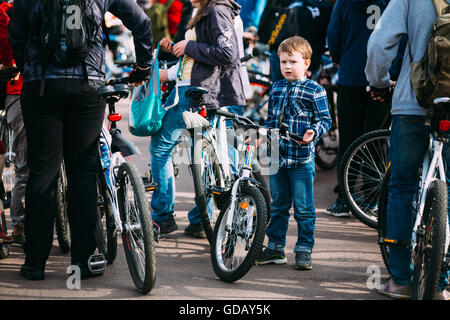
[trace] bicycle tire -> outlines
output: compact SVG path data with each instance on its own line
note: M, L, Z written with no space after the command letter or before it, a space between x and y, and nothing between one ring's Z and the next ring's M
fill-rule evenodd
M262 185L258 186L258 188L261 193L262 193L265 200L267 212L267 223L269 222L270 218L270 206L271 198L269 188L264 177L261 173L261 172L256 170L252 170L252 174L256 181L257 181Z
M3 233L7 234L6 221L5 215L4 212L3 202L4 201L0 200L0 231L5 232ZM7 244L1 243L0 244L0 259L4 259L8 257L9 257L9 247Z
M111 196L107 186L104 173L99 164L99 168L97 174L97 216L95 237L96 239L98 251L103 254L108 264L112 264L115 259L117 254L117 235L113 210L112 205Z
M15 154L11 152L8 152L9 144L12 143L10 135L10 130L6 121L6 117L2 121L0 136L2 142L6 150L4 162L4 167L2 171L2 177L5 194L6 198L3 205L5 209L10 208L11 204L12 194L12 190L14 186L15 180Z
M147 294L154 288L156 277L156 265L155 246L153 230L153 225L151 219L151 212L142 179L135 165L129 162L124 162L119 166L117 182L119 186L117 192L118 196L119 210L123 226L123 231L122 236L124 249L131 276L138 291L142 294ZM136 248L142 252L144 256L137 256ZM130 191L135 195L130 198ZM128 203L130 199L134 203Z
M71 239L70 232L70 228L68 219L67 208L67 178L66 176L64 162L62 162L60 168L58 176L56 200L57 200L56 205L55 228L56 233L58 242L60 249L63 253L67 253L70 249Z
M252 219L256 219L256 223L252 227L252 233L249 240L252 240L251 246L246 242L245 254L235 269L233 263L237 258L236 251L239 253L244 251L237 251L236 242L239 236L237 233L241 233L249 226L245 223L249 220L242 220L237 223L236 217L245 219L245 215L240 215L241 211L235 212L231 232L227 232L225 229L226 222L229 210L226 208L222 210L215 227L212 246L211 244L211 259L213 268L216 275L222 280L226 282L233 282L238 280L245 276L254 264L256 259L262 248L265 235L267 220L267 214L264 196L257 188L249 185L241 186L236 202L239 210L239 204L247 200L249 206L253 204L256 209L256 213L252 213ZM241 244L245 238L241 237Z
M389 246L379 240L388 238L387 231L387 215L388 193L388 187L390 180L390 172L389 168L383 179L383 180L380 192L380 197L378 207L378 221L377 225L378 239L379 239L378 243L380 250L383 262L389 274L391 273L389 266L389 256L390 258Z
M215 212L220 210L220 205L214 195L209 189L209 185L218 186L222 185L221 172L222 170L217 160L218 159L210 143L205 138L200 140L201 145L197 143L194 145L193 156L194 161L191 165L192 174L193 178L195 195L195 202L198 209L201 222L209 243L212 243L213 232L218 216ZM213 201L214 211L211 215L208 211L208 201ZM208 170L204 170L206 162ZM208 176L204 176L204 172L208 174Z
M337 128L329 130L324 136L320 138L316 145L315 150L316 155L315 160L316 165L320 167L323 170L330 170L336 167L338 160L338 146L339 142L338 137L338 132ZM327 139L333 142L331 146L327 146Z
M378 211L378 204L380 187L389 164L390 159L389 148L390 130L376 130L365 134L353 142L345 152L340 163L338 171L338 182L341 194L353 215L364 224L371 228L377 229Z
M430 183L425 199L425 205L420 226L424 233L418 231L417 242L413 257L414 264L413 279L413 300L432 300L437 289L445 252L446 227L447 221L447 186L445 182L440 180L435 180Z

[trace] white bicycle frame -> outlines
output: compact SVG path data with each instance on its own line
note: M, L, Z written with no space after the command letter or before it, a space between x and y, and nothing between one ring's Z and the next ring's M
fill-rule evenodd
M434 135L430 133L430 140L429 147L424 156L424 159L422 165L422 171L421 180L419 186L419 205L412 233L411 244L411 248L415 247L417 240L416 235L423 215L425 204L426 194L431 183L436 180L440 180L446 182L446 169L443 160L442 153L444 145L444 141L435 139ZM450 240L450 231L448 217L448 212L446 212L447 221L446 226L445 254L449 248ZM435 103L448 102L449 98L441 98L435 100Z
M111 153L111 146L112 138L106 125L104 121L102 128L102 131L100 137L100 142L99 147L101 143L107 145L109 155L111 160L111 164L108 176L107 183L106 183L111 195L111 203L114 216L116 231L121 234L123 232L122 221L120 217L118 205L117 191L116 188L117 170L122 163L126 161L120 152ZM106 177L106 173L104 170L103 173ZM100 155L100 149L99 152Z

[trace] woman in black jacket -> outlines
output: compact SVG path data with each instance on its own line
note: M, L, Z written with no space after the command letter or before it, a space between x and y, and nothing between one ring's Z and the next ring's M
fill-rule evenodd
M191 0L192 5L198 9L189 22L185 39L172 46L167 38L161 41L161 48L179 57L184 56L181 66L181 76L182 80L178 83L177 88L180 100L177 106L167 111L161 128L152 138L150 148L152 175L159 188L153 194L151 204L153 210L152 215L153 219L160 227L162 234L174 232L178 228L173 216L175 197L175 183L171 166L171 155L181 133L176 131L185 127L182 117L182 113L190 108L191 103L184 96L184 92L191 86L205 87L209 92L205 96L206 108L210 110L228 106L245 105L244 91L240 75L240 62L238 41L234 28L234 18L239 14L240 6L232 0ZM201 225L198 209L194 208L188 215L190 225L185 229L186 233L195 237L204 238L205 234ZM174 102L175 89L165 104L170 105ZM167 78L160 77L163 83Z

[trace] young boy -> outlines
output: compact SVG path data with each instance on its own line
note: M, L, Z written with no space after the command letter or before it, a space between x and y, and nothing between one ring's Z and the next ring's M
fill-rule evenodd
M331 126L327 97L325 89L315 82L306 78L306 73L311 61L312 50L310 44L302 37L296 36L284 40L280 45L278 50L281 70L284 79L274 83L270 97L268 118L264 126L270 128L279 128L281 123L289 124L289 131L303 137L303 141L286 141L280 138L279 153L279 168L277 172L270 176L270 190L272 198L271 206L271 218L266 232L268 237L268 246L261 253L256 262L259 265L268 263L283 264L287 262L284 250L289 221L289 210L292 203L294 208L294 215L298 228L298 238L294 251L296 255L295 269L312 270L311 253L314 245L315 213L313 194L313 183L315 176L315 143Z

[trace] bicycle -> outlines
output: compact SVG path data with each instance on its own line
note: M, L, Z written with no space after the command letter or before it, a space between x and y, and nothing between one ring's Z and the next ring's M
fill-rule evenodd
M92 273L104 272L107 263L112 263L116 256L117 242L117 235L121 235L126 258L131 276L138 291L144 295L152 290L155 284L156 273L155 242L157 234L154 230L150 209L142 179L135 165L124 158L140 152L133 144L122 136L116 122L121 120L122 116L115 112L115 103L122 99L127 98L129 94L128 77L108 81L105 86L98 89L98 97L106 101L109 111L107 118L109 122L109 127L104 122L98 145L99 153L97 181L98 201L98 221L96 233L99 254L93 255L89 260L89 267Z
M432 299L437 289L440 273L449 271L450 265L450 233L448 221L448 214L446 170L442 156L443 145L449 140L446 136L450 128L449 114L450 98L442 97L434 100L435 105L444 104L440 112L432 118L427 117L427 123L431 124L429 148L425 153L421 168L418 173L418 183L413 205L415 219L410 242L387 238L387 217L388 189L390 178L390 172L386 174L382 184L378 215L379 222L378 226L379 244L383 260L389 273L389 266L390 246L406 246L412 251L413 275L412 283L413 289L413 299L420 300Z
M378 224L378 206L380 195L380 187L387 170L390 164L390 146L389 142L390 136L390 130L386 129L382 129L369 132L361 136L352 143L343 155L338 171L338 182L342 197L346 202L350 210L355 217L370 228L376 229Z
M204 120L187 127L193 142L190 166L193 178L195 194L195 202L199 211L201 222L209 242L212 243L213 230L222 207L227 204L223 199L223 195L230 190L235 180L235 174L232 172L228 155L227 131L225 121L225 117L220 115L220 111L211 111L208 117L210 122L197 114L202 120ZM192 87L186 91L185 96L193 100L200 109L205 109L205 104L202 96L208 92L208 90L200 87ZM252 173L253 177L260 183L258 186L263 194L266 202L267 207L270 202L270 197L266 183L257 163L255 169Z
M225 195L227 205L222 208L214 229L213 240L211 247L211 256L213 268L217 276L225 282L231 282L241 279L250 270L262 248L263 244L268 217L266 202L262 193L258 187L260 183L251 177L253 160L256 147L251 135L246 144L245 160L239 169L239 174L232 187ZM247 118L228 112L217 110L218 115L231 119L239 125L247 129L262 130L261 127ZM302 140L301 136L289 133L287 124L281 124L279 131L289 139Z

